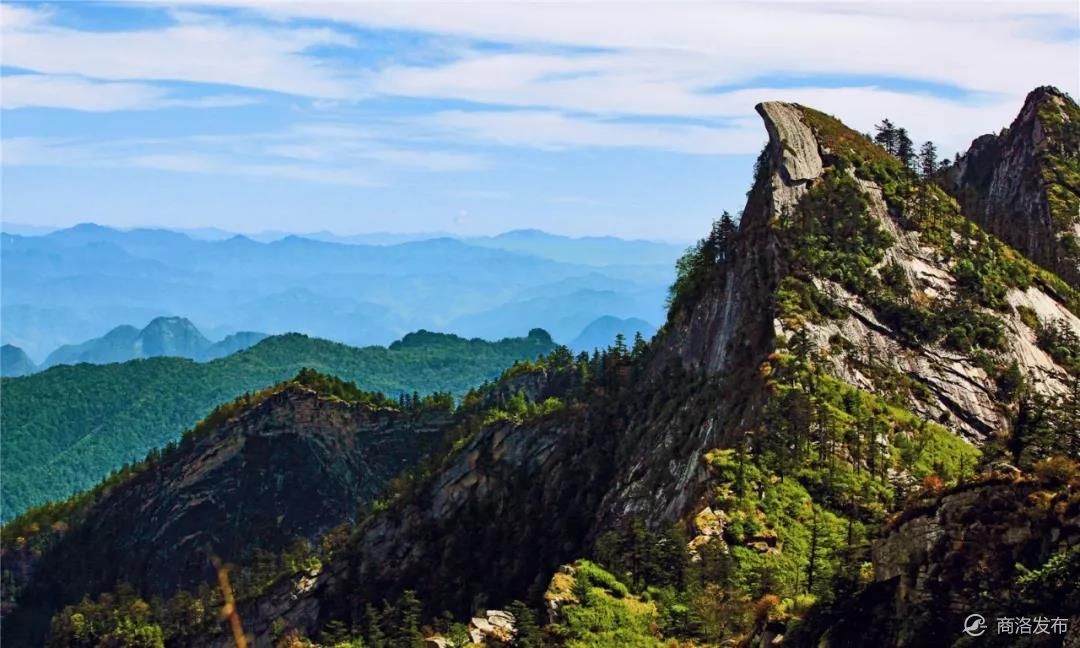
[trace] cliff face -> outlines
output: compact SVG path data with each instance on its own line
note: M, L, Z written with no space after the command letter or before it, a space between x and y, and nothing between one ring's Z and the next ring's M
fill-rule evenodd
M1019 114L1010 127L998 135L984 135L973 142L970 149L943 177L944 184L958 199L969 217L1035 261L1076 285L1080 283L1080 109L1072 98L1054 88L1042 87L1031 92Z
M106 489L88 509L80 513L39 558L13 550L6 551L5 570L22 561L27 580L16 619L5 619L5 631L17 627L30 617L78 600L81 596L114 589L118 583L127 583L146 596L169 596L177 590L216 580L211 555L230 563L250 558L256 548L277 553L297 539L316 541L333 527L353 520L401 470L412 466L439 441L450 414L433 412L417 416L327 398L294 383L245 408L197 440L187 439L130 479Z

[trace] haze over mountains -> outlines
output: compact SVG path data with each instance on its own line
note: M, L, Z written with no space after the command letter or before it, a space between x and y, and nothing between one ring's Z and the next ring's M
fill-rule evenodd
M5 226L2 244L2 342L20 347L32 361L46 365L72 361L79 351L56 349L111 334L128 343L135 330L114 331L119 325L140 326L160 316L185 317L208 338L221 338L244 330L272 334L295 331L355 345L386 344L412 330L427 329L495 340L541 326L559 341L571 340L597 317L639 318L654 325L663 319L663 303L681 245L603 237L573 239L531 230L475 239L429 238L403 242L382 235L315 240L292 235L263 243L241 235L211 240L164 229L118 230L91 224L85 224L36 236L9 233L20 228Z

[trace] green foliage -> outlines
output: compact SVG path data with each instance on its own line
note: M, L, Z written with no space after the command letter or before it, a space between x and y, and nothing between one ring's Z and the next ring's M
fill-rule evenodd
M845 173L830 171L800 199L795 212L783 220L782 229L790 239L787 244L796 274L804 273L836 282L857 294L864 292L872 268L883 260L885 251L894 241L868 212L868 201L856 181Z
M116 594L101 594L96 601L86 597L77 605L67 607L55 616L51 624L47 646L59 648L73 648L105 646L113 646L119 648L164 648L164 637L161 626L148 603L137 596L130 587L121 585Z
M574 565L573 601L560 608L561 622L549 629L565 648L657 648L662 645L651 630L658 618L656 605L629 594L624 586L615 577L598 566L587 561L578 561Z
M1061 604L1068 604L1068 609L1062 612L1080 612L1080 544L1060 551L1052 556L1039 568L1030 570L1018 564L1016 583L1025 602L1044 609L1060 609Z
M487 411L484 420L484 426L500 421L508 421L519 424L557 413L565 408L565 403L557 397L549 397L540 402L532 402L527 400L523 391L518 390L503 407L493 407Z
M93 485L114 470L180 438L181 433L211 413L216 405L291 378L305 367L357 383L358 389L400 394L442 392L460 396L473 386L494 378L514 362L549 352L555 345L542 330L528 337L489 342L423 332L411 334L389 348L376 347L356 348L295 334L272 337L249 349L209 363L164 357L107 365L60 366L23 378L4 378L0 435L3 439L1 516L7 520L34 504L62 498Z
M1080 376L1080 337L1062 319L1044 324L1039 324L1036 330L1038 346L1045 351L1060 365L1075 376Z
M734 259L737 242L737 226L729 213L725 212L721 218L713 223L709 236L699 241L688 249L676 262L676 278L669 290L667 302L669 315L679 311L696 300L711 281L716 278L719 268Z
M542 632L537 622L536 612L522 601L514 600L507 608L507 612L513 616L515 621L515 635L509 648L543 648L544 642Z

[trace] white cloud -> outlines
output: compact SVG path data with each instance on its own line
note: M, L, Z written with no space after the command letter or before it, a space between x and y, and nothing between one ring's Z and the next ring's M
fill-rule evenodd
M430 122L451 135L497 142L504 145L525 146L554 150L579 147L656 149L694 154L740 153L759 149L763 139L762 131L744 128L723 129L693 125L673 124L608 122L572 116L550 111L445 111L434 115Z
M105 112L127 110L144 110L175 107L210 108L235 107L253 103L255 99L236 95L216 95L193 98L170 98L168 91L160 86L144 83L116 82L100 82L78 77L31 74L0 76L0 109L14 109L32 107L60 108L94 112Z
M49 24L42 15L18 9L12 22L3 24L3 65L51 75L73 75L105 80L164 80L226 85L328 99L358 98L361 94L356 77L307 53L312 48L320 46L355 46L355 40L339 31L326 28L297 28L256 26L231 22L196 14L176 14L183 21L165 28L127 31L81 31Z
M254 159L315 168L391 167L453 172L489 166L487 157L459 150L461 140L552 149L579 147L630 147L698 154L755 152L765 137L752 105L766 99L791 100L822 108L864 131L886 114L920 138L934 139L946 150L962 149L973 137L1008 124L1030 87L1050 82L1075 93L1080 73L1075 41L1046 39L1047 24L1077 24L1075 2L1047 2L639 3L463 3L436 5L409 3L220 1L169 4L175 25L137 30L93 33L55 25L50 11L2 4L3 64L40 73L3 78L3 107L50 106L96 111L237 105L245 99L232 95L184 99L171 96L161 80L243 87L311 98L297 112L334 117L365 98L384 96L463 101L477 104L477 110L438 110L369 128L331 122L297 127L281 133L228 137L229 156L248 164ZM424 52L404 51L352 60L318 56L318 47L345 47L360 53L367 44L347 27L417 30L440 39L424 47L438 52L441 64L418 64ZM917 89L901 91L865 81L875 78L943 84L976 94L976 98L957 99ZM821 74L854 80L846 87L813 87ZM805 79L805 88L770 87L777 77ZM222 4L247 9L224 17L204 9ZM470 42L509 42L510 48L473 48ZM210 142L190 139L194 155ZM177 152L164 145L152 155Z

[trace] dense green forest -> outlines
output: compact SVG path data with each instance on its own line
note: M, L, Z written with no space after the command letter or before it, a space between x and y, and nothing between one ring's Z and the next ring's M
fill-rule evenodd
M554 345L547 333L536 328L523 338L507 338L496 343L422 331L408 335L388 347L357 348L297 334L274 336L249 349L209 363L163 357L106 365L59 366L28 377L3 379L2 384L2 519L8 520L30 506L88 488L125 463L140 459L151 449L178 439L182 432L207 415L216 405L294 376L301 368L309 367L356 383L359 387L389 394L443 392L461 395L472 386L498 376L501 371L518 360L532 358L550 351Z

